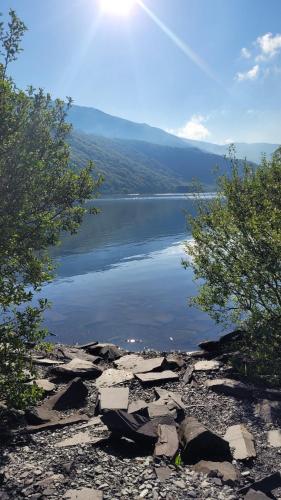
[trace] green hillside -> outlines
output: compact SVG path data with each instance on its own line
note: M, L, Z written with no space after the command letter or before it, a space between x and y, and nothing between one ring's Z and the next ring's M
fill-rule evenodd
M218 166L221 170L225 170L227 166L226 160L220 156L204 152L196 148L181 148L158 145L141 141L117 140L97 136L74 132L69 140L72 150L72 156L77 164L81 165L90 159L94 161L98 172L104 173L105 181L102 190L106 193L150 193L188 191L193 189L194 180L200 181L206 190L213 189L215 182L214 168Z

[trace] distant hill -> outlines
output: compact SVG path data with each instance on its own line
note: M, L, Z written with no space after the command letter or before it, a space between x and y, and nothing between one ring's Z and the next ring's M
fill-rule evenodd
M219 155L226 155L228 150L228 145L219 145L206 142L183 139L168 133L161 129L144 124L137 123L107 114L94 108L77 106L73 106L69 113L69 121L72 122L75 130L111 139L118 139L142 141L163 146L171 146L179 148L184 148L195 147L207 152ZM268 157L278 148L279 144L255 143L253 144L241 143L236 144L237 156L240 158L246 158L250 161L258 163L262 153L266 153Z
M73 158L80 166L90 159L94 161L98 172L105 174L105 182L101 191L108 193L143 193L186 192L193 189L193 179L201 182L205 190L213 190L215 185L215 175L213 171L217 165L222 172L226 170L228 163L223 157L202 151L193 147L179 147L163 146L142 141L111 139L90 134L74 132L69 141L71 146Z

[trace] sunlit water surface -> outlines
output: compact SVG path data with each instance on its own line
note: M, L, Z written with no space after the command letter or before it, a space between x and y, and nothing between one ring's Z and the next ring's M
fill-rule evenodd
M192 238L186 224L185 212L195 213L194 201L184 195L169 195L112 197L97 200L96 205L102 210L98 216L87 216L77 236L65 236L61 246L53 252L57 262L57 277L54 282L44 287L43 293L53 304L51 309L46 314L46 323L51 332L56 335L56 341L71 343L82 343L94 339L101 341L110 341L135 351L147 347L162 350L180 349L189 350L195 349L199 340L217 337L219 330L206 314L188 306L188 298L196 292L191 270L185 270L180 263L185 256L183 241Z

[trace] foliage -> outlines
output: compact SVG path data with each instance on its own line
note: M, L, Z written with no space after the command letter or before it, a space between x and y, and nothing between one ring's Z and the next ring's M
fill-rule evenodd
M26 29L24 24L11 9L9 22L6 32L3 23L0 24L0 51L1 55L0 74L0 240L0 397L12 405L22 406L35 399L38 391L34 387L25 384L26 378L31 374L26 374L26 369L33 373L30 345L35 347L44 339L46 332L41 326L42 314L48 305L46 300L40 300L38 305L34 305L34 295L44 283L52 279L54 267L48 253L49 246L58 244L61 231L76 232L86 212L97 213L95 208L87 209L85 202L95 195L102 179L93 175L93 164L89 163L86 167L79 170L70 163L70 151L66 141L71 127L66 122L66 117L71 101L66 104L61 100L52 101L50 95L31 87L26 91L19 90L11 78L6 77L7 68L10 62L14 61L20 51L20 43Z
M198 216L190 219L194 241L185 245L189 257L184 264L192 268L199 287L198 295L190 301L207 312L218 322L242 324L248 333L245 338L244 351L250 362L251 372L263 375L274 369L276 377L280 376L276 373L278 362L280 365L281 302L281 149L278 149L270 162L263 158L259 167L255 171L245 163L242 169L233 151L231 155L232 167L230 175L223 176L219 179L217 196L209 202L198 202ZM251 360L260 361L252 364Z

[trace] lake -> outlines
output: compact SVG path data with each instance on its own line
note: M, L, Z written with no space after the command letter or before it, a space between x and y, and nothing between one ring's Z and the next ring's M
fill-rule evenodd
M57 262L57 277L55 281L45 286L42 294L53 303L51 310L47 311L45 323L56 336L55 340L67 343L83 343L90 340L109 341L132 350L151 348L159 350L195 350L199 341L208 338L214 338L218 335L219 329L206 314L188 306L188 298L196 292L191 270L185 270L180 263L185 256L183 242L191 238L186 222L185 211L195 213L194 201L181 194L167 195L110 197L97 200L95 204L102 212L96 216L87 216L77 235L64 237L62 245L53 252Z

